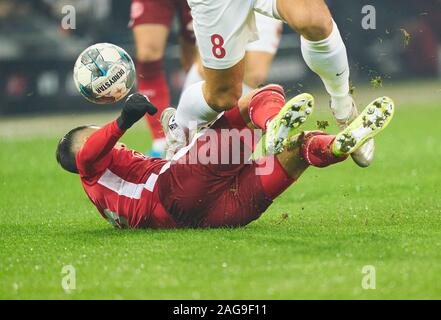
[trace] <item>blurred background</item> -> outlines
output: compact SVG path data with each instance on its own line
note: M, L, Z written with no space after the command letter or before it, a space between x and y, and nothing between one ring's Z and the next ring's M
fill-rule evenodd
M0 0L0 116L22 114L76 112L107 109L89 103L79 95L74 86L72 75L73 65L79 53L89 45L99 42L111 42L123 47L134 56L133 36L128 26L130 7L130 0ZM381 87L381 82L388 83L420 79L428 79L438 83L441 76L441 0L382 0L360 1L328 0L329 5L346 41L351 62L352 82ZM306 86L320 84L319 79L307 69L300 54L299 37L285 27L279 52L274 62L269 81L285 84L287 88L299 91ZM178 37L174 31L170 37L165 59L167 73L175 105L179 96L184 76L180 67ZM62 9L66 5L73 5L76 10L76 30L61 29ZM366 5L373 5L376 9L376 30L365 30L361 23L363 17L362 8Z

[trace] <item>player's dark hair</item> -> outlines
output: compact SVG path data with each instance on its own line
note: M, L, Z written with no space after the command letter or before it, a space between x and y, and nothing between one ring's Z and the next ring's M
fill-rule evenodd
M78 169L76 163L75 154L72 149L75 135L80 131L90 127L91 126L81 126L76 128L75 128L70 131L59 141L56 152L56 157L57 161L61 166L64 169L72 173L78 173Z

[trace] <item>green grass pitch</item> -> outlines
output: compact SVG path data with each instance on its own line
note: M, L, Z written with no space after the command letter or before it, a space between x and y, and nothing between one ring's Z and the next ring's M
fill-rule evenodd
M70 128L68 123L72 118L58 124L49 118L44 123L49 129L60 125L59 134L34 134L33 120L29 120L28 133L19 133L0 137L0 299L81 299L85 298L150 299L309 299L441 298L441 132L441 96L439 89L415 96L415 86L407 86L390 94L397 102L396 116L390 126L377 140L376 162L369 169L360 169L350 161L325 169L312 168L294 185L257 221L242 229L155 231L147 230L116 230L100 217L85 195L76 176L65 173L57 166L54 156L56 143L62 132ZM61 287L62 267L70 264L76 269L76 289L67 294ZM146 148L145 129L137 127L122 139L129 145L141 149ZM373 265L376 271L376 289L365 290L362 286L362 267ZM319 108L310 124L312 128L316 120L329 119L328 113ZM384 92L367 90L369 100ZM2 120L0 127L7 125L7 120ZM335 132L334 126L328 132Z

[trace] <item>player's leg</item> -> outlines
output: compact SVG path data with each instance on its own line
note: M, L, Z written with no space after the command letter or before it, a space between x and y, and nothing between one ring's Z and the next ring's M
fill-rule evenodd
M237 105L225 112L224 117L230 124L230 128L235 128L240 130L246 127L253 129L257 128L253 123L252 118L257 122L263 123L275 118L285 103L284 96L284 91L282 87L278 85L269 85L260 89L253 90L241 97ZM167 158L169 158L185 145L185 135L176 123L176 118L172 109L167 113L171 116L163 117L163 125L168 128L166 131L168 148L167 149ZM259 98L254 99L252 105L251 102L256 94ZM252 113L250 113L250 106L252 106Z
M269 146L281 145L290 135L290 128L295 128L305 121L307 116L311 113L311 105L313 101L310 95L300 95L286 103L284 89L278 85L271 84L260 89L256 89L241 97L237 105L224 113L223 117L228 123L228 128L233 128L241 130L245 128L256 129L262 129L264 134L270 127L270 132L266 140ZM170 159L186 142L185 134L176 123L175 110L169 107L162 115L161 120L167 139L167 143L170 147L167 152L167 159ZM282 117L286 125L278 125ZM285 109L282 115L279 114L282 109ZM175 142L184 141L182 145ZM261 147L266 149L266 144ZM277 117L277 121L271 121Z
M236 1L232 0L209 0L205 1L189 0L188 2L192 10L193 24L204 70L205 82L192 85L184 91L178 106L176 117L177 123L184 128L188 128L190 121L208 122L216 118L220 112L227 110L235 106L242 93L242 82L244 74L244 65L245 47L251 41L257 39L255 20L253 9L253 0Z
M274 140L283 140L288 138L290 130L276 130L282 127L275 124L279 122L277 119L283 116L285 121L289 118L298 118L298 120L293 120L292 123L296 127L303 122L312 110L306 98L300 105L299 102L304 97L308 97L308 95L299 95L286 103L284 89L279 85L271 84L261 88L253 90L241 97L237 106L225 112L223 117L228 123L227 127L241 130L246 128L252 129L253 137L251 146L253 150L255 145L263 134L267 134L266 141L269 141L268 145L274 145ZM293 105L301 107L296 111L292 111ZM303 113L302 107L309 108L309 111ZM256 129L261 129L260 135ZM270 132L267 132L269 128Z
M251 121L254 126L262 130L265 134L256 148L261 145L264 150L255 150L254 155L257 165L256 171L260 171L258 175L266 195L268 198L273 199L295 181L306 169L309 165L300 157L294 157L295 154L299 154L300 145L292 142L298 140L298 133L302 125L311 113L314 105L314 101L313 97L307 94L301 94L285 102L285 95L283 90L280 86L274 85L268 85L254 93L249 103L248 113ZM270 155L266 156L263 154L277 154L277 156Z
M301 113L300 111L295 112L289 107L302 105L313 108L313 99L308 100L308 95L304 94L297 96L285 103L281 92L277 90L277 86L270 85L254 93L250 103L249 112L250 118L253 124L267 133L274 128L280 128L287 124L287 119L299 125L290 127L285 140L282 144L283 148L271 148L282 164L288 164L285 169L288 173L292 172L296 175L298 162L295 158L296 152L292 154L291 149L301 146L302 157L308 164L320 167L326 166L339 161L339 156L346 156L355 152L368 140L372 138L387 127L394 115L394 103L390 98L386 97L379 98L370 103L358 117L346 128L335 137L329 136L319 132L312 132L305 135L295 135L305 121L310 112ZM290 164L289 158L293 158L294 166ZM300 117L302 121L295 117ZM278 109L279 113L275 115ZM291 166L294 170L289 169Z
M242 168L238 175L233 186L224 191L216 201L212 209L203 221L202 226L207 227L221 227L225 226L234 227L246 225L252 221L258 219L263 212L267 209L274 199L299 178L309 165L300 155L301 144L291 144L288 152L287 147L278 155L265 156ZM278 106L279 114L284 114L284 98L276 87L272 88L270 85L267 89L257 93L252 100L257 98L265 102L268 113L274 113L277 104ZM263 115L256 117L256 113L251 112L251 116L254 120L255 125L265 131L269 128L267 124L278 117L273 115L266 120ZM294 138L298 141L298 137Z
M224 121L224 127L227 129L236 129L240 130L247 129L252 129L252 144L246 143L254 150L254 145L266 131L272 119L276 118L286 103L284 89L279 85L271 84L259 89L254 89L241 97L237 105L224 113L222 117ZM256 129L264 128L259 134Z
M337 100L347 99L349 95L349 67L346 50L345 46L337 26L333 20L330 12L324 0L276 0L277 11L281 18L294 30L301 35L301 44L303 56L307 64L313 71L319 75L332 99ZM346 119L351 109L351 104L345 103L336 103L333 110L336 117L340 119Z
M302 50L303 57L310 68L320 76L327 90L331 97L331 108L338 125L342 129L348 126L358 115L358 111L352 97L349 93L349 67L346 50L345 46L337 26L333 20L324 0L305 1L303 0L276 0L282 16L286 13L286 18L289 24L301 34ZM364 167L368 166L372 162L375 148L373 140L368 140L365 145L359 148L352 156L354 160L359 166ZM299 3L294 11L290 7L294 1ZM316 13L314 12L318 12L318 20L310 18ZM305 20L305 17L309 17L309 21Z
M219 113L223 111L228 110L235 106L242 95L242 82L244 77L245 65L244 59L243 59L230 68L221 70L204 67L205 83L202 88L203 94L209 106L216 112Z
M232 108L225 113L226 118L233 123L232 127L237 128L241 127L242 128L246 127L254 129L256 128L250 119L249 108L250 104L253 97L260 92L267 92L266 95L270 95L277 92L284 97L284 89L278 85L269 85L259 89L255 89L247 86L244 82L244 88L242 97L239 100L236 106ZM267 119L271 119L277 115L284 103L284 100L281 105L277 102L269 101L272 99L266 99L260 108L256 103L252 104L257 107L255 109L255 118ZM259 52L247 52L247 57L250 53L253 55L250 60L256 63L266 60L265 67L258 72L249 77L250 81L255 81L266 77L266 71L270 66L273 56L273 55L266 52ZM186 85L191 85L194 80L202 81L202 67L198 61L192 67L186 79ZM248 78L246 74L244 78ZM261 54L266 56L259 55Z
M267 17L261 14L255 13L256 24L259 35L259 39L248 44L246 48L245 63L245 71L243 84L242 97L252 90L257 88L267 80L268 74L274 57L277 52L281 34L283 23L279 20ZM184 90L193 84L204 80L202 61L198 58L197 60L188 73L185 81Z
M314 105L314 99L311 95L306 93L298 95L286 102L283 91L276 90L280 86L269 85L256 93L251 100L249 108L249 114L252 121L255 126L263 130L265 134L257 146L256 145L255 156L260 156L267 153L272 154L280 153L291 138L307 119L312 112Z
M191 15L191 11L186 0L174 0L176 8L177 8L180 26L180 39L179 39L181 50L181 64L185 72L188 73L192 66L195 62L198 56L195 37L193 29L193 20Z
M358 114L355 104L349 93L349 67L345 45L338 29L324 0L257 0L255 9L267 15L279 17L287 23L290 27L301 35L301 46L304 59L310 69L319 75L331 97L331 109L341 129L345 128ZM369 165L373 159L374 143L370 140L352 156L357 164L364 167Z
M151 101L159 110L158 114L170 104L169 90L165 73L163 67L163 63L162 59L164 50L168 35L168 27L157 24L145 24L136 26L133 29L134 37L136 45L137 69L137 77L138 91L143 94L149 97ZM151 156L160 157L163 152L165 145L164 136L160 124L158 116L148 116L146 119L151 131L153 141L152 145Z
M262 213L269 207L273 200L283 193L287 188L297 181L309 166L324 167L344 161L349 155L357 150L367 139L371 138L383 130L388 124L392 118L394 109L393 102L385 97L376 100L368 106L358 118L347 128L336 136L328 135L322 132L310 132L302 133L292 137L290 144L285 146L284 150L276 155L264 156L243 169L238 175L233 187L224 191L216 201L210 212L201 222L200 227L221 227L225 226L234 227L245 225L259 218Z
M262 213L268 208L274 199L275 199L297 180L310 165L303 157L304 144L310 139L302 135L302 144L297 136L297 143L293 144L290 148L277 155L266 156L243 168L238 174L233 186L224 191L215 202L208 214L202 221L201 227L236 227L245 225L259 218ZM321 133L316 133L317 139L313 141L313 151L317 152L322 162L317 161L318 165L336 163L344 160L347 156L336 156L331 154L331 158L328 159L323 156L324 153L329 154L331 149L329 145L335 138Z
M385 129L393 118L394 110L394 102L389 98L383 97L375 100L365 108L363 112L344 130L335 136L330 135L320 132L308 132L300 134L292 138L290 144L286 146L285 150L277 155L274 168L269 174L260 176L263 188L267 196L273 199L279 195L294 182L299 178L309 165L322 168L343 161L350 155L357 151L367 140L371 139ZM272 158L267 157L257 160L260 166L265 165Z
M344 131L335 137L321 132L312 132L291 136L290 143L286 145L283 151L276 155L266 156L246 165L240 164L233 165L229 164L199 165L192 167L185 164L171 166L174 186L179 187L171 193L175 196L163 200L167 209L173 211L173 216L180 224L196 227L235 227L245 225L258 218L267 209L271 202L296 181L309 166L324 167L343 161L360 147L366 139L372 138L386 127L392 118L394 109L393 102L387 98L380 98L370 104L360 116ZM198 140L195 150L200 150L206 141ZM219 127L228 126L225 120ZM165 192L170 195L170 189L168 185ZM218 151L223 149L216 143ZM257 96L263 100L264 94ZM267 102L274 100L268 96ZM279 114L284 112L283 106ZM261 126L266 126L267 120ZM206 189L207 184L211 188Z
M196 129L211 122L217 118L223 110L228 110L237 106L237 101L240 97L242 86L243 71L244 67L243 61L241 61L233 67L225 70L209 70L205 68L204 73L207 80L196 83L188 87L183 93L179 102L176 114L172 115L169 122L174 124L169 126L170 132L166 140L166 153L170 155L174 154L180 149L186 145L188 139L182 138L193 135L190 129ZM218 103L209 105L206 98L211 96L214 91L220 91L218 98L218 102L222 101L225 109L220 108ZM233 92L231 88L234 88Z
M272 53L261 51L247 51L245 57L245 68L242 89L242 97L258 87L266 81L274 56ZM196 61L187 74L183 89L185 91L190 86L204 80L204 70L201 61Z
M153 141L152 155L159 156L163 153L165 145L164 135L162 129L159 119L162 110L170 105L169 89L163 65L163 56L169 32L169 27L174 14L174 7L169 0L159 2L151 0L132 0L131 23L134 37L136 49L137 71L137 79L138 91L147 96L159 111L156 116L145 117L151 129Z

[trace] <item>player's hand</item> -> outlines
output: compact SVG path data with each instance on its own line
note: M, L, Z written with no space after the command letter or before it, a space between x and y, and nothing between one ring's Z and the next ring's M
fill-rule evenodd
M154 115L157 111L157 110L149 100L146 96L138 93L134 93L127 98L120 116L117 120L118 125L121 130L127 130L135 123L139 120L147 113L150 115Z

